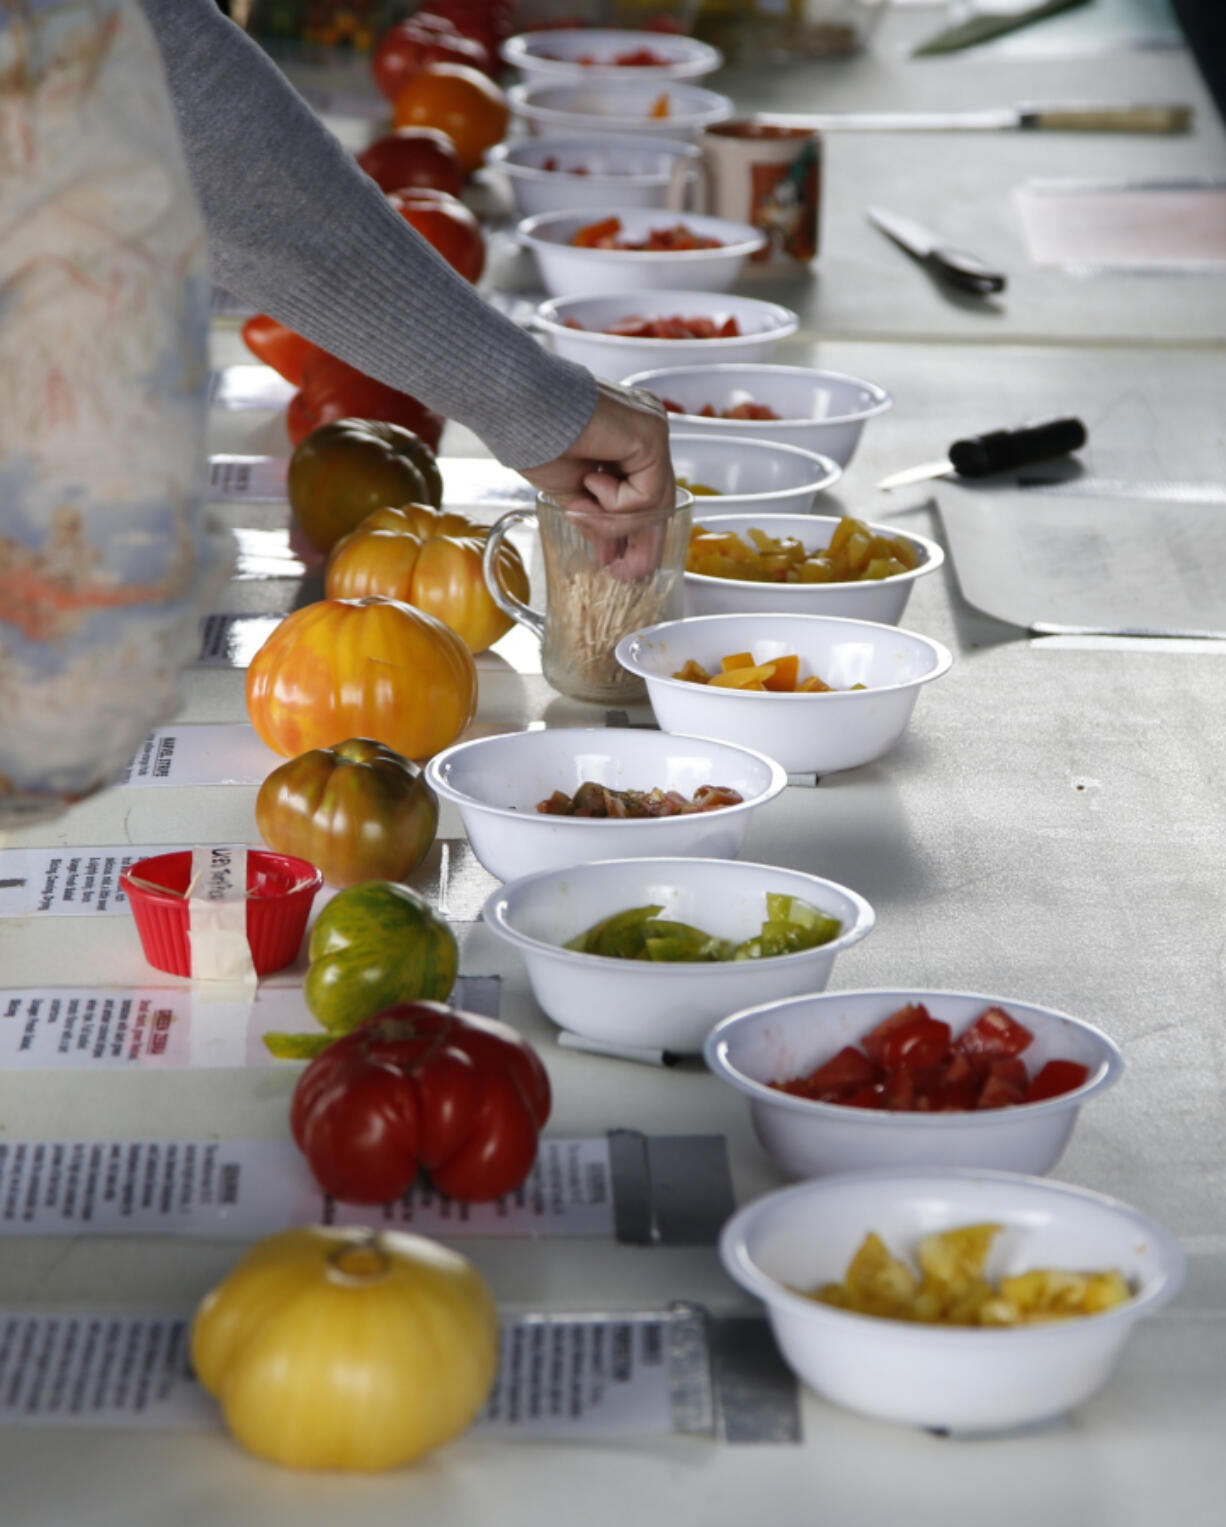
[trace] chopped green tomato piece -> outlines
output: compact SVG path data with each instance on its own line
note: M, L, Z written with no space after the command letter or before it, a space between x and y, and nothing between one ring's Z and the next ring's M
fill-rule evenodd
M814 948L833 940L841 931L841 922L798 898L778 893L766 894L767 914L758 934L738 944L682 922L660 918L658 905L630 909L610 916L566 942L563 947L576 952L615 958L645 960L663 963L691 963L758 959L779 956Z
M310 1060L320 1053L339 1036L331 1033L290 1033L273 1031L264 1036L265 1046L275 1058L289 1060Z

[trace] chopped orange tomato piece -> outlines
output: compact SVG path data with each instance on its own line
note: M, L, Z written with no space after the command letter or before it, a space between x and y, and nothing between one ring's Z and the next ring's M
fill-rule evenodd
M826 683L818 675L811 675L800 682L796 687L796 693L811 693L834 692L834 687Z
M668 118L671 114L670 99L667 93L662 93L654 102L649 113L649 117L655 119Z
M711 687L724 687L740 689L766 687L775 673L775 664L760 665L727 669L710 680Z
M797 687L799 659L797 654L789 654L773 661L774 672L770 678L763 681L767 690L778 692L794 692Z

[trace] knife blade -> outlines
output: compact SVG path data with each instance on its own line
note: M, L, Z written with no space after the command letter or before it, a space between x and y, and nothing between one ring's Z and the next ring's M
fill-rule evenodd
M951 445L947 457L894 473L877 483L877 489L887 490L951 474L962 477L978 478L1043 459L1077 450L1086 443L1087 433L1081 419L1064 416L957 440Z
M1189 132L1193 120L1193 108L1183 103L1106 103L1078 102L1045 104L1022 102L1010 107L940 112L756 113L753 121L763 125L826 132L851 131L918 131L922 132L1032 130L1132 132L1165 134Z
M961 22L943 28L912 49L912 57L939 55L973 46L1084 4L1088 0L1038 0L1038 2L1011 10L976 11Z
M987 295L1003 291L1006 285L1006 276L969 251L952 248L945 244L938 235L914 220L900 216L880 207L868 207L865 212L870 221L927 269L953 287L977 295Z

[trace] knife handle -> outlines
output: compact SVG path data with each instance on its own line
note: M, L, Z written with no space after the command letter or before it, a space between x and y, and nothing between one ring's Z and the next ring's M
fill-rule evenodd
M951 286L978 295L986 295L1002 291L1007 283L1004 275L970 252L946 247L936 247L923 257L922 263Z
M1192 106L1180 104L1161 105L1127 104L1121 105L1045 106L1025 104L1019 109L1019 124L1022 128L1061 131L1098 131L1170 134L1189 132L1193 118Z
M1079 449L1087 441L1087 432L1081 420L1075 417L1061 417L1042 421L1011 430L999 430L953 442L949 452L950 463L960 476L980 477Z

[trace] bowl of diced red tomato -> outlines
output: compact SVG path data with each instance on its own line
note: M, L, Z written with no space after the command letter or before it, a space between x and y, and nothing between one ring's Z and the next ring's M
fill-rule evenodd
M603 215L576 209L538 214L518 223L518 240L535 255L544 288L553 296L656 290L726 292L733 286L745 261L766 243L765 235L752 225L703 214L639 207L624 207Z
M653 81L698 79L717 71L723 64L722 54L713 46L687 35L599 28L575 28L527 32L509 38L501 50L504 61L518 69L525 79L570 83L603 78Z
M678 364L696 366L727 362L746 363L769 360L779 342L795 333L799 324L795 312L778 304L751 297L693 290L610 291L551 299L538 306L533 326L547 336L555 353L582 364L606 379L619 381L647 367Z
M1042 1175L1051 1170L1067 1145L1082 1106L1116 1082L1124 1066L1119 1049L1102 1030L1053 1009L1005 998L953 992L890 989L822 993L758 1006L727 1017L708 1035L704 1055L713 1074L748 1097L753 1126L764 1148L787 1173L803 1178L856 1169L914 1165L995 1169Z

